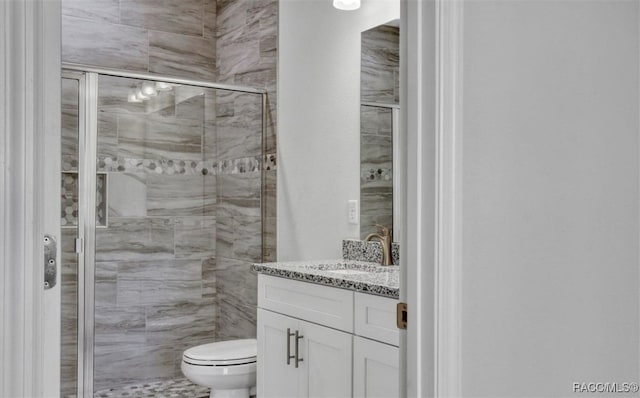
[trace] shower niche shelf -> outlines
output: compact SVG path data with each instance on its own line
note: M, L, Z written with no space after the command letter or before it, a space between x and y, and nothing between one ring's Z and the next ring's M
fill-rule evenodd
M73 228L77 227L78 202L78 171L64 171L62 174L61 197L61 228ZM108 215L107 192L108 180L107 173L99 172L96 176L96 228L104 228L108 227Z

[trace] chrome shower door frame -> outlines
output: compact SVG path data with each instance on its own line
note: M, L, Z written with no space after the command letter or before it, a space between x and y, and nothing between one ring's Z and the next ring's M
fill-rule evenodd
M97 132L97 123L98 73L86 72L84 82L84 95L81 102L84 107L83 125L85 134L80 134L79 151L78 180L79 184L78 225L82 227L82 234L79 233L80 241L76 248L84 258L84 266L78 269L78 356L82 355L82 361L78 363L78 397L93 397L94 315L95 275L96 190Z
M94 289L96 210L96 165L97 143L97 107L98 73L63 70L62 78L78 81L78 203L77 232L74 244L77 257L77 334L76 338L77 350L77 397L91 397L93 393L93 382L94 300Z

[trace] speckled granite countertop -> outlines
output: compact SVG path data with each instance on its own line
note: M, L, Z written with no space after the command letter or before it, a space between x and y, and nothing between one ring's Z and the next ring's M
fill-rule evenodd
M282 262L264 263L256 263L252 265L252 270L264 274L324 285L392 298L399 299L399 266L382 266L378 264L369 262L348 260L320 260L318 261Z

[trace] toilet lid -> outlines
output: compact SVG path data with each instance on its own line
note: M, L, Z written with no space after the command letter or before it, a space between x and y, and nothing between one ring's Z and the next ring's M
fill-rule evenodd
M187 349L183 354L183 360L188 363L196 365L206 365L213 366L246 364L256 362L257 350L257 339L243 339L241 340L231 340L212 343L201 345Z

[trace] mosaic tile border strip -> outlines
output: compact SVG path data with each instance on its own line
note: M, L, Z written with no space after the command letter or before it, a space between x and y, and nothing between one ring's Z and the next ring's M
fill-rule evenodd
M373 262L378 263L382 263L382 245L378 242L370 242L353 239L345 239L342 243L342 247L343 259L348 260ZM400 247L398 242L392 242L392 265L399 265Z
M218 163L217 173L221 175L228 174L240 174L252 172L260 172L261 162L260 157L248 157L246 158L235 159L229 160L223 160Z
M241 174L261 171L261 166L266 170L276 170L276 154L269 154L262 156L256 156L218 161L210 160L162 160L104 157L98 161L97 168L98 172L131 172L172 175L210 175ZM63 156L62 163L63 172L77 172L78 162L75 156Z
M258 156L227 160L223 160L218 163L217 173L221 175L226 174L240 174L260 171L261 167L264 171L276 170L276 154L267 154L262 157Z
M180 175L199 175L216 174L217 168L217 162L213 161L183 160L163 160L141 159L123 158L117 159L106 157L98 162L98 170L109 172L141 172L153 174Z

